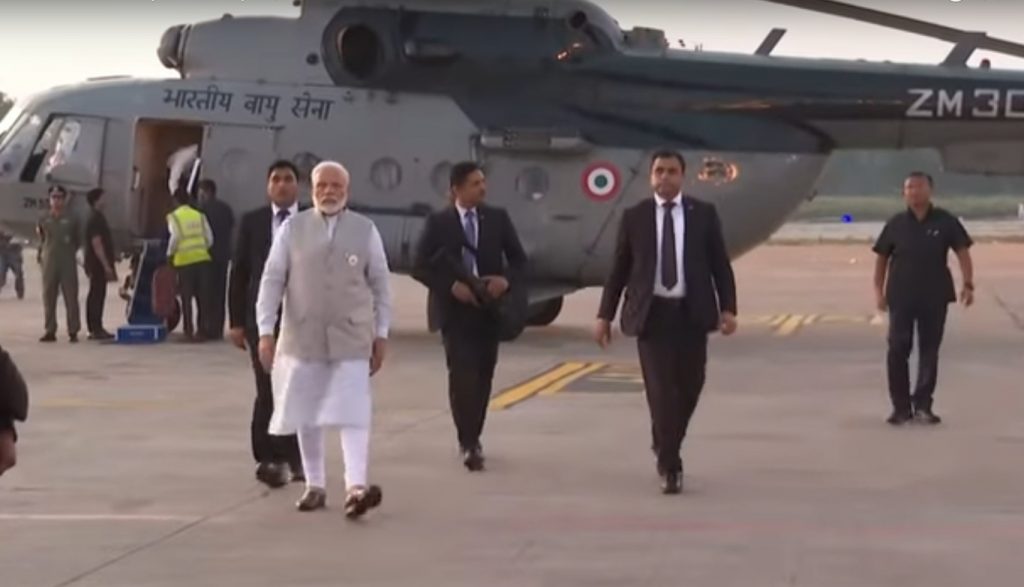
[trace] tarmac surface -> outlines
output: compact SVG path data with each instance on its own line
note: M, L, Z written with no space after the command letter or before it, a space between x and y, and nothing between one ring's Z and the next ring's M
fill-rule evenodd
M18 302L8 286L0 295L0 336L31 384L30 420L20 427L19 465L0 479L0 583L3 587L324 586L792 586L1017 586L1024 567L1024 388L1019 378L1024 350L1024 245L982 243L975 248L977 305L950 311L934 409L946 420L940 426L891 428L884 374L885 320L873 311L870 283L873 260L865 244L762 247L737 261L741 326L736 335L711 341L708 381L684 448L684 494L661 496L650 448L649 426L633 341L616 334L612 348L602 352L589 338L599 290L572 294L557 322L503 346L484 439L488 471L469 474L458 461L447 401L443 350L425 327L423 289L404 277L393 278L399 310L384 370L375 379L375 409L370 478L383 486L384 504L359 523L344 519L340 446L328 444L329 510L302 514L293 508L302 486L269 491L256 482L248 444L253 382L247 355L226 343L130 346L67 341L62 324L57 344L40 345L42 318L37 268L27 253L29 298ZM105 323L111 330L120 324L124 309L111 286Z

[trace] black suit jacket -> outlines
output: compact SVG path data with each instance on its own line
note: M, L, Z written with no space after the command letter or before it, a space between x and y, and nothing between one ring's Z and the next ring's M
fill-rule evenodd
M452 205L430 215L427 219L417 245L411 276L429 289L428 300L428 326L431 332L444 328L454 314L468 308L452 296L451 289L456 280L454 273L433 260L440 254L447 253L461 260L463 246L467 243L460 216L456 207ZM510 282L510 290L506 295L513 295L511 289L524 287L527 258L511 219L504 209L482 204L477 207L478 216L477 269L480 276L497 275L505 277Z
M240 223L232 263L228 292L229 320L231 328L245 328L247 336L251 338L258 337L258 327L256 323L255 308L263 271L272 243L272 207L267 205L242 215ZM309 207L299 204L299 212Z
M681 200L684 217L684 279L687 304L693 321L710 332L716 330L720 322L720 311L737 312L735 279L725 246L719 217L713 205L684 195ZM621 317L621 329L627 336L639 336L643 331L653 295L658 250L656 222L657 203L653 196L625 211L621 220L611 272L606 279L598 316L609 321L613 320L624 289L625 295Z

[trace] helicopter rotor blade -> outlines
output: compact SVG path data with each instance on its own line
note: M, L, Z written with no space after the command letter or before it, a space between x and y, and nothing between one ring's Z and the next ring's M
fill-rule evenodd
M1017 57L1024 58L1024 44L990 37L983 33L968 31L873 9L857 6L835 0L764 0L777 4L828 14L925 36L957 44L961 50L955 49L946 60L959 62L963 50L971 47L1000 53Z

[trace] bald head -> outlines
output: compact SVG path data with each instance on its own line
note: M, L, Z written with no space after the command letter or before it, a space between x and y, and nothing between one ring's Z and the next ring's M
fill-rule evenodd
M350 178L349 173L345 167L338 162L330 161L323 161L315 166L311 174L314 204L319 212L325 215L330 216L340 213L347 202Z

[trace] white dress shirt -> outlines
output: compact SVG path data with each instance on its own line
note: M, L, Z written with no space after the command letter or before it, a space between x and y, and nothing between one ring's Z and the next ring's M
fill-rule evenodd
M261 293L258 297L256 310L257 320L260 336L273 336L278 317L278 309L283 298L289 271L290 258L288 252L292 224L286 221L278 230L270 250L264 269L264 278L261 283ZM368 247L367 272L366 278L374 299L375 325L375 337L387 339L391 320L390 271L383 242L377 227L373 226ZM336 216L326 217L324 225L327 238L332 238L338 220Z
M676 286L667 290L662 283L662 246L665 208L664 204L669 201L655 194L656 205L655 209L656 223L656 259L653 294L660 297L677 298L685 298L685 290L683 250L685 227L685 216L683 212L683 204L681 194L671 201L675 204L671 212L672 216L675 240L677 280Z
M473 208L474 214L474 239L477 249L479 249L479 238L480 216L478 208ZM471 209L464 208L456 202L455 206L459 213L461 230L465 233L466 215ZM479 277L479 273L476 258L474 255L473 267L472 270L474 276Z
M272 240L276 234L282 223L278 217L278 213L283 209L273 202L271 205L272 210L271 227ZM287 210L289 214L285 221L291 218L298 213L298 204L296 200Z

